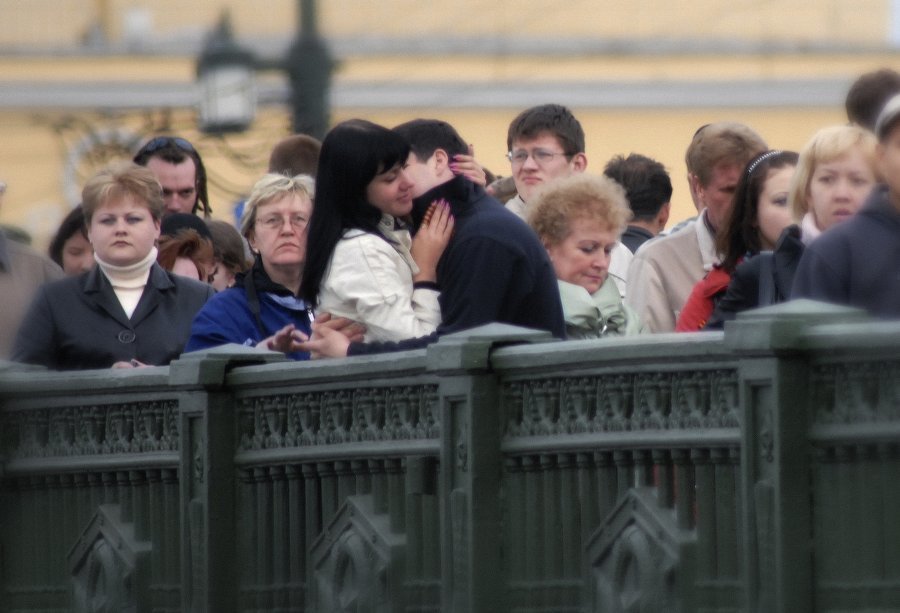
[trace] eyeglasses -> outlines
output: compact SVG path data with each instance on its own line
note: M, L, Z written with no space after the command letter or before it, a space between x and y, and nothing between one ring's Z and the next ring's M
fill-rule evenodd
M308 224L308 218L299 214L294 214L286 217L279 215L271 215L258 219L256 223L269 230L276 231L281 229L287 220L293 228L298 231L302 231Z
M563 152L554 152L541 149L536 149L530 152L526 150L521 150L511 151L507 153L507 157L512 164L521 165L525 163L529 156L538 164L542 165L551 161L554 157L558 156L571 157L570 155Z
M139 152L139 154L150 154L167 147L174 146L186 152L191 153L195 151L191 143L184 139L179 137L160 136L152 139L146 143Z

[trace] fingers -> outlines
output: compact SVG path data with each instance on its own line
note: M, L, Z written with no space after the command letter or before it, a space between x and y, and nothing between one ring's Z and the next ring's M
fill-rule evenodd
M321 324L329 322L332 318L332 314L327 312L318 312L315 316L315 321Z
M473 182L483 186L487 184L486 175L481 164L471 155L457 154L449 165L450 169L456 174L464 176Z

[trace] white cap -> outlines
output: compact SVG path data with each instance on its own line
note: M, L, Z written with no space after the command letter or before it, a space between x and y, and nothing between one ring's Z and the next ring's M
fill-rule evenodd
M884 106L877 119L875 125L875 132L880 141L886 136L887 131L895 121L896 119L900 118L900 94L898 94L888 100Z

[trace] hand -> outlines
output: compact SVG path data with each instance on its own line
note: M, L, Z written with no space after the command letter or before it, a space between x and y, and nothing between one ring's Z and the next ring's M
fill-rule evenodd
M309 339L302 331L297 330L294 324L288 324L271 336L257 343L256 347L284 353L290 353L300 351L304 351L301 344Z
M450 210L449 203L443 200L433 202L425 214L422 223L412 241L411 254L419 269L419 273L414 276L414 281L436 281L436 266L452 235L455 222Z
M452 172L457 175L462 175L477 185L485 186L487 182L486 174L482 166L474 157L474 147L469 144L469 155L459 154L454 155L452 160L449 165Z
M135 359L127 361L117 361L110 367L115 369L132 368L148 367L149 365L141 362Z
M316 314L315 324L320 327L326 327L339 332L345 336L351 342L363 342L365 334L367 330L365 326L348 318L342 317L333 317L331 313L324 312Z
M313 359L318 359L330 357L346 357L350 342L349 338L340 331L333 329L326 323L319 323L319 319L312 323L312 329L313 333L308 341L300 345L301 349L309 352Z

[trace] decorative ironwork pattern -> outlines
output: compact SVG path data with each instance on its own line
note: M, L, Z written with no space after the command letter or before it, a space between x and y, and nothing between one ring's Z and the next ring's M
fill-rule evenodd
M166 451L178 451L180 437L177 415L178 404L174 399L106 405L96 404L55 408L5 411L2 416L3 447L11 458L38 458Z
M810 375L810 390L814 423L827 424L845 424L849 423L895 421L900 420L900 362L867 362L847 364L831 364L814 366Z
M240 399L238 406L239 450L254 450L287 447L323 445L368 441L435 439L440 435L437 385L356 389L262 396Z
M739 426L738 376L736 369L674 373L624 374L594 377L560 378L509 382L504 385L503 402L506 416L505 435L509 437L592 432L664 429L730 428Z

